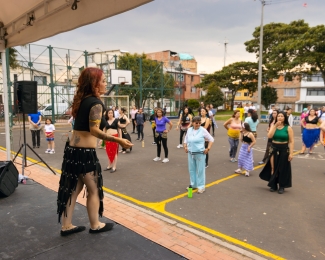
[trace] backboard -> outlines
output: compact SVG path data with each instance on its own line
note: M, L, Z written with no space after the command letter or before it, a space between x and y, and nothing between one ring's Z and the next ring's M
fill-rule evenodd
M121 84L128 85L132 85L132 71L128 70L121 70L111 69L110 72L110 83L113 85L117 85Z

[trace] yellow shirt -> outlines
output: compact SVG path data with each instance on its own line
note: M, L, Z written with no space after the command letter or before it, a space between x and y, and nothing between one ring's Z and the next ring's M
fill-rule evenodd
M240 111L240 120L243 120L244 112L244 108L237 108L235 109Z

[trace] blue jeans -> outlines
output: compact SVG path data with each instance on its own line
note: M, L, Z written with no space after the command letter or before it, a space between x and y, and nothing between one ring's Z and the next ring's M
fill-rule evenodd
M238 146L239 142L239 139L234 139L230 137L228 137L228 141L230 145L229 154L230 158L235 158L236 156Z
M190 184L193 188L204 189L205 187L205 159L206 155L202 153L203 154L197 154L193 155L189 153L188 154L188 166L190 178Z
M140 133L141 135L142 140L144 137L143 128L145 127L142 125L137 125L138 139L140 139Z

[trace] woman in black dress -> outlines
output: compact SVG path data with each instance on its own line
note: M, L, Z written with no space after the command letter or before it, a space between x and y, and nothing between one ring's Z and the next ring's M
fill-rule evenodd
M130 141L131 143L131 138L127 131L126 127L130 122L130 121L126 115L125 116L126 109L123 107L122 106L119 112L120 115L118 120L119 120L118 124L120 135L123 139L126 139ZM119 152L126 153L126 149L125 148L121 148L123 149ZM132 147L130 147L130 151L132 151Z

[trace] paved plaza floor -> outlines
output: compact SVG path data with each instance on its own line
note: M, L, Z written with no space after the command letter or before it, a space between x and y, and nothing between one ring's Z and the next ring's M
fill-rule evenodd
M293 176L293 187L286 190L284 194L270 193L266 182L262 181L258 176L262 166L256 164L263 158L266 144L266 124L261 124L258 128L258 138L254 150L255 169L248 178L233 172L238 166L229 161L226 130L222 126L222 122L218 122L219 127L215 132L215 142L209 154L209 166L206 170L206 192L202 194L194 194L193 198L189 199L185 189L189 183L189 178L187 166L187 155L183 149L175 148L179 143L179 132L173 129L168 135L169 163L154 162L152 158L156 157L156 146L152 145L153 138L150 126L146 124L145 131L145 144L142 148L141 142L135 140L138 136L131 134L134 145L132 152L118 155L117 171L113 174L107 171L103 172L105 192L143 209L160 215L203 234L219 239L231 245L268 259L325 259L325 227L324 223L325 217L325 155L323 147L316 147L313 154L298 155L301 145L300 127L294 126L295 140L295 156L292 162ZM56 154L45 154L46 144L43 137L41 143L41 148L35 150L54 170L59 172L62 159L64 144L69 129L68 125L58 125L55 137L56 149ZM12 150L17 152L22 142L22 131L14 128L13 133L14 138ZM98 154L103 170L107 165L107 157L104 150L99 149ZM27 156L35 160L37 159L33 153L27 150ZM30 131L26 131L27 143L31 144ZM27 176L32 172L28 166L25 170ZM0 145L5 147L4 138L0 138Z

